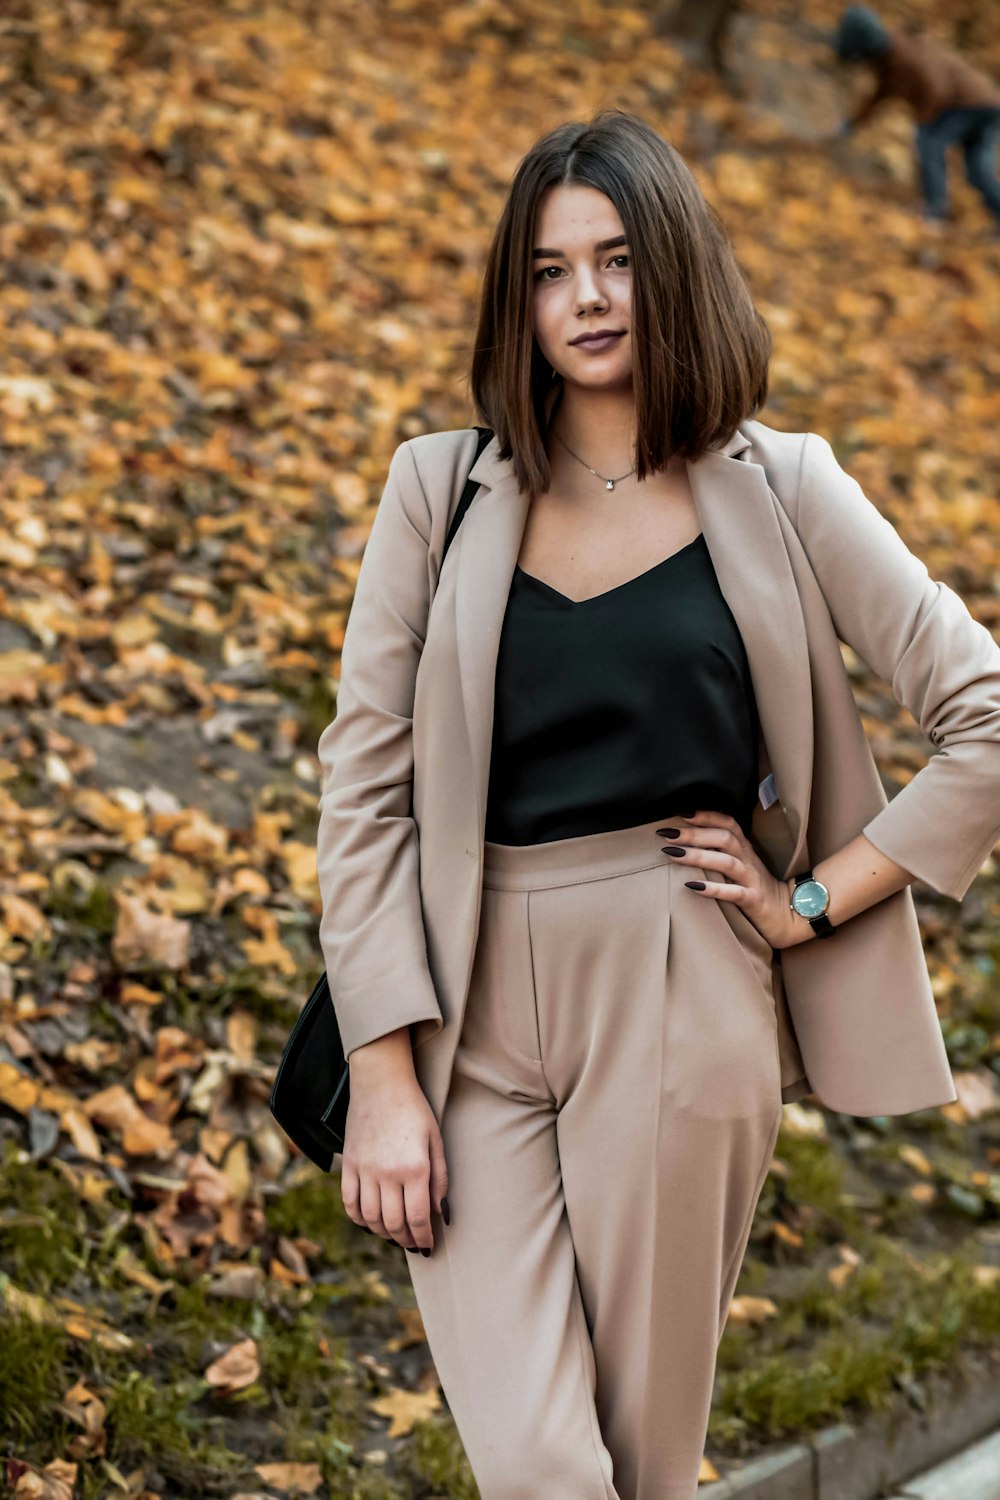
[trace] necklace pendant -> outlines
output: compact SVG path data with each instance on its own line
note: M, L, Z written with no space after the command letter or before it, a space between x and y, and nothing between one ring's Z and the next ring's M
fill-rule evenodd
M606 487L609 491L614 489L614 480L606 480Z

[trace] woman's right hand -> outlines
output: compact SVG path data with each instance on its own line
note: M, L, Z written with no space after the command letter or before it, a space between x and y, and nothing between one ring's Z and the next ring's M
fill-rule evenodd
M431 1212L442 1213L441 1203L447 1192L447 1170L439 1125L415 1074L408 1027L403 1027L356 1049L350 1055L350 1098L345 1129L341 1181L343 1202L348 1216L356 1224L412 1250L429 1254L433 1246Z

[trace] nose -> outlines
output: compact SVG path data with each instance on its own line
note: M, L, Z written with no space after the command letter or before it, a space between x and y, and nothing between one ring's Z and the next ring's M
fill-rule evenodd
M578 308L582 311L590 311L607 306L607 300L602 293L591 268L585 267L580 272L577 289L577 298Z

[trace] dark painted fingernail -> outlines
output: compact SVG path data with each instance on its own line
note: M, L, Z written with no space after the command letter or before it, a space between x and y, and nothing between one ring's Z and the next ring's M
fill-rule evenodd
M416 1253L417 1247L410 1247L406 1246L408 1247L404 1247L408 1253Z
M441 1210L442 1216L446 1225L450 1225L450 1209L447 1196L444 1196L441 1201Z
M695 890L704 890L706 882L696 881L684 881L685 886Z
M675 856L683 855L686 852L684 846L662 846L662 851Z
M429 1257L431 1253L430 1249L421 1247L420 1252L424 1257Z
M663 836L669 838L678 838L680 830L676 828L661 828L654 831L659 836Z

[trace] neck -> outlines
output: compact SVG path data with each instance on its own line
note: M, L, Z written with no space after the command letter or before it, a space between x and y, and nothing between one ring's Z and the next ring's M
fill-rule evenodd
M635 406L631 388L619 390L591 390L563 382L560 397L558 388L550 397L547 414L551 414L547 445L550 462L553 468L575 463L562 443L601 474L611 476L623 474L634 466Z

